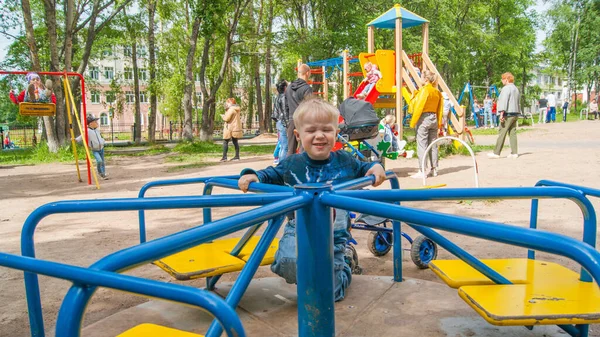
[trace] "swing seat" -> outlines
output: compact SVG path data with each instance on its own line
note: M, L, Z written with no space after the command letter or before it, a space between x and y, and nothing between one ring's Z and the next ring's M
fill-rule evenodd
M56 106L52 103L42 103L20 102L19 105L19 114L23 116L55 116Z

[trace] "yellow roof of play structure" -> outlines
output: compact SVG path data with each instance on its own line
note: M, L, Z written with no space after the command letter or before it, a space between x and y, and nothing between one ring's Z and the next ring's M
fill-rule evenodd
M393 5L395 6L378 17L367 24L367 26L373 26L376 28L391 29L395 29L395 22L397 18L402 18L402 28L408 28L420 25L429 21L418 15L400 6L400 4Z

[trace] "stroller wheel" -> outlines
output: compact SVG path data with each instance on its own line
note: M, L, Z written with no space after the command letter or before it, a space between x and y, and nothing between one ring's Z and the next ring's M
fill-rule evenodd
M430 239L420 234L413 242L411 246L411 259L419 269L427 269L430 261L436 259L437 255L437 244Z
M371 252L375 256L383 256L387 254L390 250L392 246L393 242L393 234L389 232L385 232L371 232L369 235L368 247Z

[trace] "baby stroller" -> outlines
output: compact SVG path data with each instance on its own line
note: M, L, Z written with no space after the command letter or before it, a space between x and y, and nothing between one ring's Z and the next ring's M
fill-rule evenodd
M374 256L384 256L389 252L393 245L393 237L392 220L365 214L361 214L356 218L355 214L351 213L350 216L354 220L351 225L352 229L362 230L366 230L371 232L369 236L368 244L368 248ZM414 240L406 233L401 232L401 236L405 238L411 245L410 249L404 249L410 251L410 255L413 262L419 269L427 269L430 261L436 259L438 251L437 244L430 239L422 235L417 236Z
M365 141L366 140L375 138L379 132L379 119L373 107L369 102L352 98L348 98L339 107L340 113L339 124L340 132L338 135L338 141L334 147L333 151L339 150L345 147L354 155L362 161L381 161L381 155L373 146Z

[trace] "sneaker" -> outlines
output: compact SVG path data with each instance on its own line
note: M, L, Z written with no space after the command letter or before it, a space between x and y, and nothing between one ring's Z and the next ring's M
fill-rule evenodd
M437 177L438 175L438 170L437 168L433 168L431 172L431 173L433 177Z
M35 86L32 84L31 83L28 87L28 96L30 101L34 101L36 99L35 96Z
M279 158L275 158L273 162L273 165L278 165L279 163Z
M52 94L53 83L52 80L48 79L47 79L45 83L46 90L46 94L49 99Z
M420 179L424 178L424 175L422 171L418 171L418 172L410 176L411 178L416 179Z
M225 157L224 157L219 161L222 162L227 162L227 158Z
M487 156L492 159L496 159L500 158L500 156L494 153L488 153Z
M511 154L506 157L507 158L511 158L516 159L520 156L517 154Z
M236 156L237 157L232 158L231 161L239 161L240 159L240 158Z

